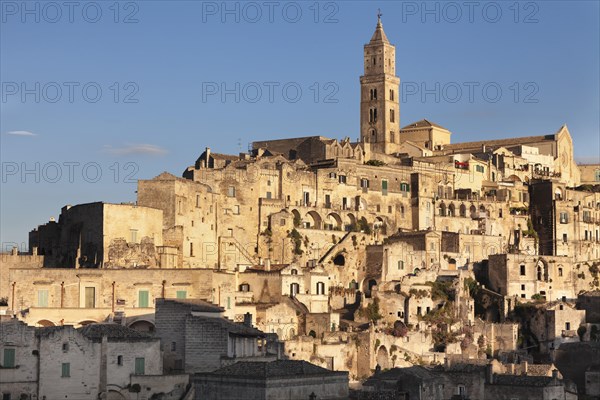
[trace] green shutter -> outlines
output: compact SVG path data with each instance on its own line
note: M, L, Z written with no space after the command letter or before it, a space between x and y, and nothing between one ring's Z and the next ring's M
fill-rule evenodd
M61 377L70 377L70 363L62 363L62 370Z
M149 305L149 294L147 290L143 290L139 291L139 307L142 308L147 308Z
M138 375L144 375L145 373L145 358L135 358L135 374Z
M4 354L3 367L6 368L14 368L15 366L15 349L13 348L7 348L5 349L4 350Z
M185 291L177 291L176 294L177 299L186 299L187 297L187 292Z
M40 289L42 290L38 290L38 307L48 307L48 290L46 289Z

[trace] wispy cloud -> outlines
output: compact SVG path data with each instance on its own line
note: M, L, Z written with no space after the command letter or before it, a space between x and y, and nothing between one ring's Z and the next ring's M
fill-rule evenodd
M38 136L38 135L32 132L23 130L19 130L17 131L10 131L6 132L6 135L17 136L23 136L27 137Z
M114 147L109 145L105 146L103 150L107 153L113 155L117 156L140 155L161 156L166 154L167 150L159 146L150 144L129 144L119 147Z

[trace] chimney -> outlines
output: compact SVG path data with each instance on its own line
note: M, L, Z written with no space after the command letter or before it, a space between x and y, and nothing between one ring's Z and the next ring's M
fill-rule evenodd
M244 314L244 320L243 322L245 326L252 327L252 314L248 312Z
M528 362L526 360L522 360L524 361L521 361L521 374L523 375L527 375L528 373Z
M271 270L271 262L270 258L266 258L264 261L264 270L268 272L272 271Z

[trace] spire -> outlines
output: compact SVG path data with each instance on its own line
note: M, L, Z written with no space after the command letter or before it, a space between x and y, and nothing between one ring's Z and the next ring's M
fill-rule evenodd
M381 18L382 14L380 8L377 15L378 19L376 29L371 39L370 43L389 43L389 41L383 29Z

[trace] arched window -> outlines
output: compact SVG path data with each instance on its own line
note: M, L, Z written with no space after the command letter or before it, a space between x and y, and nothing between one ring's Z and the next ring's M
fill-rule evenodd
M298 275L298 270L296 269L292 269L291 271L291 275Z
M463 204L461 204L459 209L459 213L460 217L466 217L466 206Z

